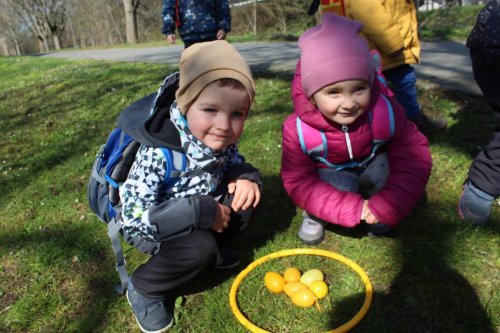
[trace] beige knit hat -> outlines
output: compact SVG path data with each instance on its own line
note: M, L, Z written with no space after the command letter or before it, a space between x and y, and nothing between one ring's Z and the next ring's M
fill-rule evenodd
M207 42L193 44L182 52L180 62L180 72L179 87L176 93L176 99L183 115L185 115L190 105L207 85L214 81L224 78L231 78L237 80L245 87L248 92L251 105L255 95L255 85L250 68L245 60L237 50L225 40L219 40L215 41Z

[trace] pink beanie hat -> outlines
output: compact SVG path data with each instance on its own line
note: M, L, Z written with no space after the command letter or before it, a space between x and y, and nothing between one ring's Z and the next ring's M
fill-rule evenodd
M375 69L369 47L364 39L357 34L363 27L362 23L330 13L325 13L322 17L322 23L304 32L299 39L298 44L301 51L301 63L302 85L308 98L324 87L340 81L362 79L372 84L375 73Z

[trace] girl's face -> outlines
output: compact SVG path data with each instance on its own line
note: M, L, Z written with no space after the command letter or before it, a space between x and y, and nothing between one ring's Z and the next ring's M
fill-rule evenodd
M371 88L368 82L363 80L348 80L335 83L324 87L313 95L312 101L326 118L341 125L347 125L351 124L368 109L370 103L371 93Z
M236 142L240 137L243 131L244 122L248 113L250 102L248 94L245 89L238 89L225 86L221 87L217 82L212 82L204 88L196 99L187 110L186 119L190 130L192 134L210 148L219 151Z

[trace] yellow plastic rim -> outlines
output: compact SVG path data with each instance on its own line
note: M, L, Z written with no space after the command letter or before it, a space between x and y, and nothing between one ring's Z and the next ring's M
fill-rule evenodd
M358 274L363 282L365 287L365 299L360 309L352 319L340 326L326 333L340 333L347 332L359 323L367 313L372 301L373 295L373 291L371 282L366 274L361 267L351 260L341 255L329 251L316 249L299 248L279 251L271 253L256 260L250 264L242 271L238 275L235 279L231 287L229 298L231 310L240 323L251 332L256 333L273 333L257 326L248 320L241 312L237 304L237 291L243 279L256 267L269 260L288 256L299 255L314 255L327 257L338 261L348 266Z

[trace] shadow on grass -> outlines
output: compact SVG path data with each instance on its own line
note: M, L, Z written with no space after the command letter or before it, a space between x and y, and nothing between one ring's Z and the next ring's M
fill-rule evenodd
M458 108L455 114L452 115L454 123L445 130L433 133L428 136L430 143L435 144L440 144L455 148L467 154L471 157L471 161L479 152L491 139L496 123L495 113L483 96L469 95L457 91L437 89L432 92L424 92L422 97L424 106L429 103L428 98L438 98L447 100L456 104ZM439 112L441 110L436 110L435 115L442 116Z
M395 230L392 236L399 241L398 250L402 265L399 273L386 289L374 287L373 302L366 316L352 331L360 332L473 332L494 333L493 324L482 304L473 286L456 270L448 264L448 258L452 255L454 243L460 242L461 234L467 235L473 227L451 221L438 221L433 211L449 209L442 204L429 207L422 207L422 213L413 214ZM336 328L350 320L359 309L365 298L365 294L357 294L341 301L330 315L329 329ZM491 224L486 228L499 235L499 225ZM479 228L476 232L486 231Z
M10 332L25 332L34 330L37 322L42 322L53 315L53 311L58 311L62 299L68 300L69 304L76 305L65 316L65 321L78 332L89 332L99 327L102 322L106 320L105 316L114 299L112 291L114 281L110 277L118 278L106 253L107 248L95 240L94 224L82 224L68 220L64 227L56 227L38 228L14 234L0 233L1 253L18 264L4 267L2 273L12 277L2 284L2 310L7 309L13 304L18 303L29 302L30 298L34 298L35 302L23 310L23 317L30 320L0 324L0 330L5 329ZM78 291L81 298L73 294L78 284L76 276L83 278L84 291ZM102 264L105 260L110 262L109 269L102 269ZM22 287L22 283L27 283L29 291ZM29 295L17 294L19 291ZM95 318L102 318L101 322ZM56 331L56 326L51 328Z

